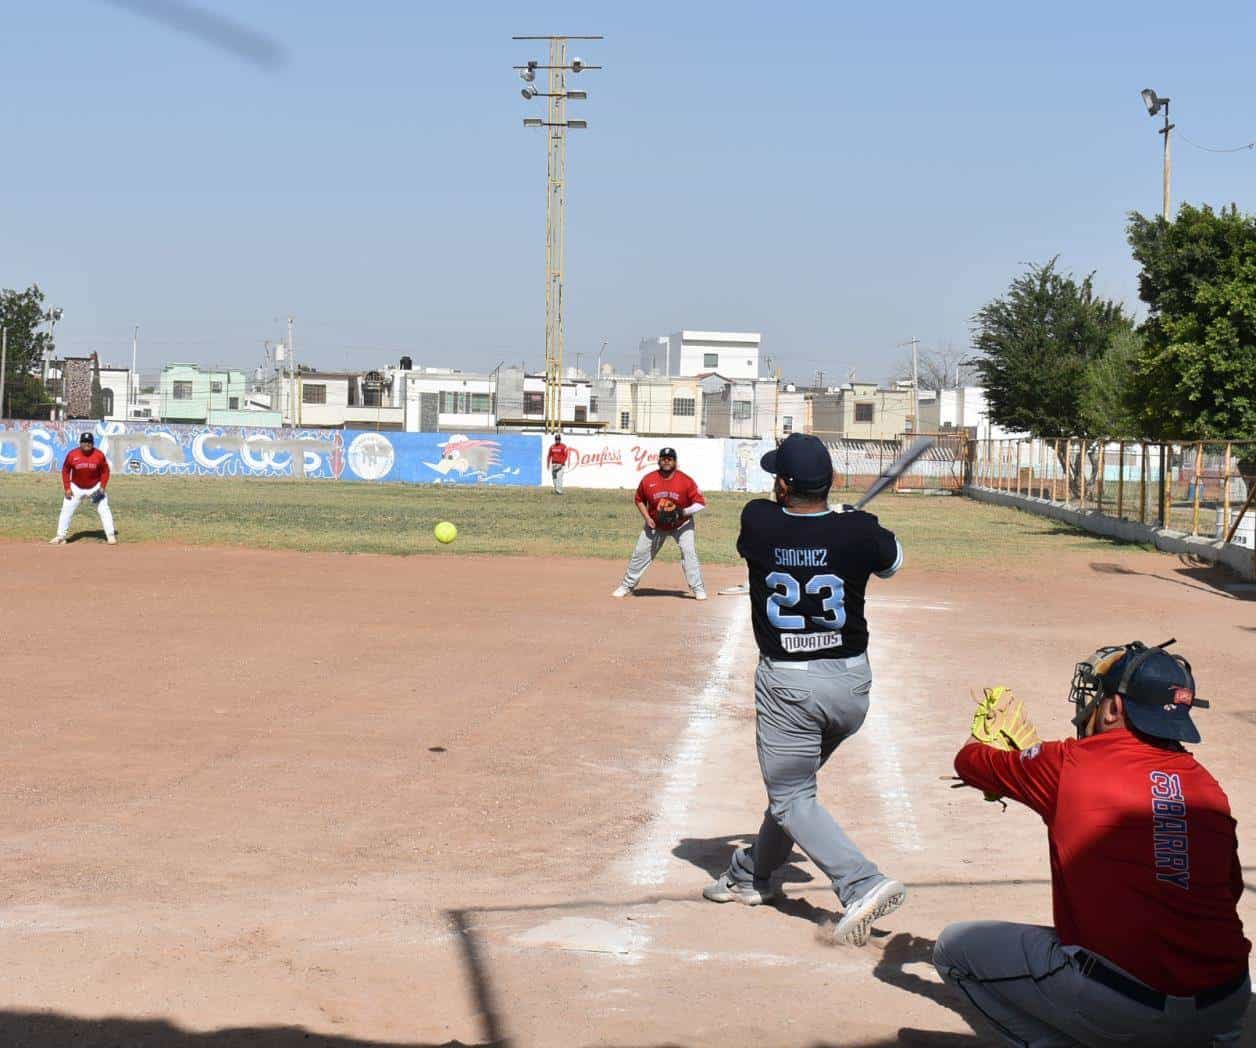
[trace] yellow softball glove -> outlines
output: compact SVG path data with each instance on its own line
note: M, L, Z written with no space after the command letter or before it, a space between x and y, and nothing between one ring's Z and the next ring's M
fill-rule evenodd
M981 742L1002 750L1025 750L1041 742L1035 726L1028 716L1022 703L1007 686L997 686L984 689L983 697L978 700L971 727L971 734Z

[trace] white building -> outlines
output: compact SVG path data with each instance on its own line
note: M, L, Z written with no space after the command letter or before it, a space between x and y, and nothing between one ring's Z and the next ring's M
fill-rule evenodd
M958 389L940 390L935 401L927 402L922 398L920 405L921 424L920 430L926 433L968 429L977 440L1023 437L1027 435L1008 430L989 421L989 410L984 388L973 386L965 386Z
M639 366L643 373L682 377L703 375L716 372L730 379L755 379L759 377L761 334L751 332L729 332L682 330L669 336L648 338L641 341Z

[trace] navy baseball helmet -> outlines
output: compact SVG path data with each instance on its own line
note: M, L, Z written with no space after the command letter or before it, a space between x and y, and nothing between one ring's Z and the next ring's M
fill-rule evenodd
M80 435L79 442L81 444L85 444L94 445L94 435L90 432L84 432Z
M765 472L785 478L798 488L809 489L821 488L830 483L833 475L833 465L829 451L822 441L810 434L794 433L787 437L778 447L762 456L761 467Z
M669 446L670 447L664 447L659 450L658 458L670 458L673 460L677 460L677 455L675 449Z
M1192 706L1206 707L1208 703L1195 698L1195 681L1189 664L1183 656L1169 654L1163 647L1147 647L1138 642L1126 646L1125 654L1113 663L1102 676L1103 690L1106 695L1118 694L1123 697L1126 717L1129 723L1139 731L1154 737L1198 744L1202 739L1191 717Z

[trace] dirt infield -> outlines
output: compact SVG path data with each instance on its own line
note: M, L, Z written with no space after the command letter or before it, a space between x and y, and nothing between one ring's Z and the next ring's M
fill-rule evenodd
M913 893L864 950L825 948L812 935L833 899L801 856L789 871L785 903L757 909L703 903L698 891L757 822L764 802L754 754L750 683L755 654L743 598L686 599L678 564L656 564L637 598L608 599L623 564L608 561L374 556L121 546L82 541L63 548L0 542L4 789L0 794L0 956L7 993L0 1009L0 1045L191 1048L472 1044L557 1045L981 1045L925 960L945 922L982 915L1049 921L1045 833L1030 812L998 808L939 782L964 734L970 686L1014 684L1049 734L1064 734L1072 663L1101 643L1178 638L1215 708L1200 714L1203 759L1227 789L1240 823L1241 856L1256 863L1256 783L1248 771L1256 732L1256 593L1162 555L1127 549L1069 549L1053 559L925 573L905 572L872 588L874 710L821 777L821 796L864 849ZM710 590L742 579L735 567L708 569ZM1241 907L1250 938L1256 919L1251 885Z

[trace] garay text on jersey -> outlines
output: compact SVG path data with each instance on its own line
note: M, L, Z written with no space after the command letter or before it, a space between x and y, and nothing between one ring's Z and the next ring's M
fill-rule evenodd
M774 547L775 565L781 567L827 567L829 550L825 548L812 548L804 549Z

